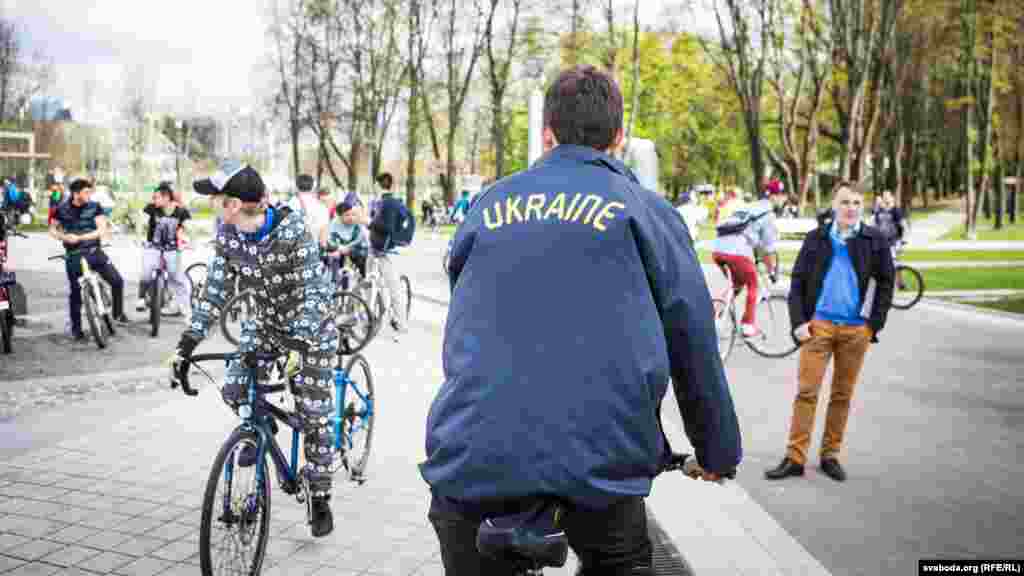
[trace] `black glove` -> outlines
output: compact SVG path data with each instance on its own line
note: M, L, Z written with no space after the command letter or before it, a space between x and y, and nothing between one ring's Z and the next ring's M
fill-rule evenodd
M187 334L183 334L176 348L173 364L171 385L172 389L177 388L180 383L184 380L184 373L189 369L189 362L188 362L199 342Z

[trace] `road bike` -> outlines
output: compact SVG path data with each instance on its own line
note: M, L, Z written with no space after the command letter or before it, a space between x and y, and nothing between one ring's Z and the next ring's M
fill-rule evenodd
M15 313L19 306L18 299L24 297L24 289L17 283L15 272L7 269L8 249L8 242L11 237L28 238L23 234L17 232L15 228L17 220L12 213L5 210L0 212L0 348L3 354L8 354L12 353L15 324Z
M105 348L109 337L116 333L114 326L112 307L112 301L107 285L91 267L88 263L85 255L103 247L109 247L109 245L98 245L88 248L71 250L64 254L51 257L47 260L65 260L73 256L78 256L81 268L81 274L78 279L81 293L81 301L85 311L89 331L97 345L101 349Z
M562 567L566 563L569 545L566 533L556 526L550 526L543 530L526 523L501 526L500 519L486 518L477 531L476 548L481 555L500 562L514 569L516 576L542 576L545 567ZM649 521L648 531L654 550L652 550L653 574L657 576L681 576L693 573L672 554L664 551L666 538L656 534L656 528ZM694 479L699 478L703 471L694 458L686 454L673 453L661 467L659 473L679 471L685 476ZM558 501L548 501L539 504L526 514L536 518L551 513L551 507L561 507ZM735 470L722 479L735 479ZM553 512L556 522L561 513L557 510Z
M724 363L733 350L737 337L741 338L749 348L762 357L773 358L783 358L795 352L798 346L792 337L787 297L786 293L771 289L777 284L769 279L759 260L757 264L758 282L758 294L755 314L756 318L757 333L753 336L747 337L743 336L740 322L736 319L743 314L737 308L745 305L745 299L741 300L737 297L744 287L735 285L730 267L726 264L718 265L726 279L726 286L712 298L716 329L719 340L719 351Z
M903 310L908 310L919 302L923 296L924 290L924 282L923 277L917 269L904 264L900 264L899 260L906 242L902 241L892 247L893 259L895 266L895 283L892 301L892 308Z
M232 353L196 354L185 361L192 367L208 361L242 362L248 373L248 402L239 406L237 413L241 421L224 442L213 462L202 499L199 544L201 573L205 576L245 574L257 575L261 572L270 534L271 496L271 461L280 490L306 505L307 523L313 522L308 478L299 471L299 449L302 421L295 410L282 408L267 400L267 395L291 390L293 377L301 368L298 353ZM334 431L332 474L343 471L347 479L360 485L366 482L377 408L369 362L356 353L340 368L334 370L335 410L328 420ZM286 457L276 438L278 421L292 429L290 458ZM189 385L189 367L184 368L180 382L172 378L172 388L180 384L184 393L192 397L199 393ZM270 363L267 385L258 382L257 365L261 362ZM256 454L255 462L240 460L243 452Z

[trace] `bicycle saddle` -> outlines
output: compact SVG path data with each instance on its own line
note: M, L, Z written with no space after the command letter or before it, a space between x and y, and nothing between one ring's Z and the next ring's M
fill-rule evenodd
M477 549L482 555L503 562L531 568L552 567L561 567L566 563L568 552L568 541L564 531L557 524L562 511L558 504L550 501L540 501L521 513L485 519L479 526L476 543Z

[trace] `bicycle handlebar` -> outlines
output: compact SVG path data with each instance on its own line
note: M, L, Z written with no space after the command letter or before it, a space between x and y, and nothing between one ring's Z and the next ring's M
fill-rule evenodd
M218 360L226 362L242 359L245 366L250 366L261 360L273 361L283 355L279 353L251 352L246 353L236 352L195 354L183 359L180 366L172 365L171 389L175 389L180 385L184 394L188 396L198 396L198 391L189 384L189 369L192 365L208 361ZM283 390L283 386L265 386L261 388L263 392L272 392Z

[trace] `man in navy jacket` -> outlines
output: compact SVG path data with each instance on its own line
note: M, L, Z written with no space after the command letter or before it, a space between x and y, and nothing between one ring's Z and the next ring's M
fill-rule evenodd
M506 514L538 499L555 499L567 508L561 523L586 573L651 574L651 552L643 501L670 450L659 422L660 405L671 377L688 436L708 481L733 472L742 457L738 424L718 351L709 292L684 222L667 201L642 187L628 168L608 154L622 143L622 97L614 80L589 65L563 72L545 95L545 153L532 168L499 181L481 195L455 234L449 271L452 293L443 347L444 380L427 420L426 461L419 467L433 494L429 517L437 531L447 575L508 574L510 569L481 556L473 545L481 518Z

